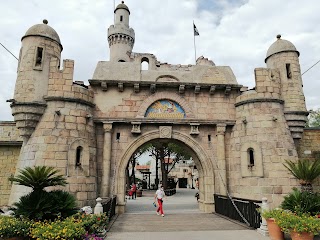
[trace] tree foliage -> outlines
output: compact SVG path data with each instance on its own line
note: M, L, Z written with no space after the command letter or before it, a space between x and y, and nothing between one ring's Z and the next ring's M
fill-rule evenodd
M310 110L309 113L308 120L306 124L306 127L320 127L320 109L316 109L318 110Z
M29 218L35 220L53 220L59 217L64 218L70 216L76 212L75 208L76 206L76 198L69 193L61 190L56 190L48 192L44 189L47 187L54 186L65 186L67 182L64 176L58 174L59 170L54 169L53 167L43 166L36 166L32 168L30 166L20 170L18 175L15 177L10 177L9 180L14 182L19 185L27 186L32 188L32 191L28 194L21 197L17 203L13 203L15 215Z
M284 165L292 174L295 177L299 180L302 187L304 190L303 186L307 186L311 191L312 189L312 183L316 178L320 176L320 159L317 159L314 161L303 159L299 159L297 163L295 163L291 161L286 160L285 164Z
M147 149L151 156L153 156L160 165L161 170L162 174L162 184L166 190L168 183L168 175L173 168L174 168L175 164L183 160L187 160L191 158L191 156L185 147L181 146L181 145L174 142L165 143L161 142L153 142L149 144ZM169 161L172 160L171 164Z
M25 186L30 187L35 191L39 190L43 190L45 187L56 186L65 186L67 183L65 177L62 175L58 175L56 174L60 171L53 168L54 167L42 166L36 166L33 168L29 167L19 170L19 175L15 177L11 177L10 176L9 181L16 182L16 184Z

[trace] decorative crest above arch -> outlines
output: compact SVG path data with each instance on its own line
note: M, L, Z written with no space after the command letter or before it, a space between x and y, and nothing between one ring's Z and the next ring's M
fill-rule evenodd
M189 105L186 101L186 100L179 96L180 95L170 93L168 92L157 92L149 97L142 103L140 107L137 115L136 118L143 118L147 117L146 114L150 107L155 103L162 100L170 101L177 104L182 109L184 113L184 117L182 118L194 118L194 115Z
M184 109L177 103L174 101L167 99L162 99L155 102L150 106L148 108L145 113L144 117L149 118L172 119L178 119L185 118L186 116Z

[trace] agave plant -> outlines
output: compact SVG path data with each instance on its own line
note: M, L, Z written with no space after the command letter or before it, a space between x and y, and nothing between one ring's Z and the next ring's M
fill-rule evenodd
M286 162L284 165L292 174L295 177L299 180L301 186L301 190L304 191L311 191L313 190L312 185L313 181L319 176L320 176L320 159L318 159L312 162L312 161L304 159L299 159L297 163L295 163L291 161L286 160Z
M54 167L44 166L36 166L33 168L29 167L19 170L19 175L15 177L10 177L9 180L13 182L15 182L19 185L30 187L35 191L43 190L45 187L56 186L65 186L67 183L65 177L62 175L58 175L56 174L60 171L53 168Z

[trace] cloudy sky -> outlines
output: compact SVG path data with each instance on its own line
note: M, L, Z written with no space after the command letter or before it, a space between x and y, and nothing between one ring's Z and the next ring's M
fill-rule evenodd
M254 68L265 67L264 59L268 48L276 39L276 35L280 33L283 39L291 41L296 47L300 53L300 65L303 73L320 59L320 2L316 0L205 0L126 0L125 4L131 9L130 26L135 29L136 40L133 52L146 52L155 54L159 61L175 64L194 64L193 30L192 23L194 21L201 35L196 38L197 56L204 56L214 61L217 66L226 65L231 66L239 83L249 87L254 87ZM10 1L1 1L0 42L8 48L18 58L21 42L21 38L32 25L40 23L45 19L49 20L49 25L55 29L59 35L63 46L62 58L75 60L75 71L74 80L81 80L86 81L91 78L97 62L109 59L109 50L107 42L107 29L113 22L114 0L12 0ZM0 46L0 121L8 121L13 120L9 105L6 100L12 98L16 76L17 60ZM304 89L308 110L320 108L320 63L303 75ZM116 6L121 1L116 1Z

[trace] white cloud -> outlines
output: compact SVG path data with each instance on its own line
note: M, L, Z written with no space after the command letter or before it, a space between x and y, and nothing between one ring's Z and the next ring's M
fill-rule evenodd
M200 33L196 40L198 57L202 55L211 59L218 65L229 65L233 70L239 83L250 87L254 86L254 67L265 67L264 59L268 48L275 40L275 36L279 33L294 44L300 53L300 61L302 72L320 59L320 30L318 26L320 19L320 3L316 0L303 1L297 0L288 1L282 0L252 0L248 1L224 0L186 0L182 1L174 0L128 0L124 2L130 7L130 24L135 30L136 35L135 52L147 52L155 54L159 61L175 64L194 64L193 36L192 21L194 20ZM29 27L42 22L42 19L49 19L49 24L59 33L64 49L61 57L75 60L75 80L87 80L91 78L97 61L109 59L109 52L107 40L107 29L113 22L113 2L102 0L89 1L85 0L51 1L35 0L26 2L21 0L4 1L1 6L0 41L18 57L22 37ZM6 99L12 99L16 77L17 61L1 47L0 52L0 82L2 86L0 90L0 120L12 120L11 111ZM311 109L320 108L320 101L318 92L320 88L320 63L303 76L307 107Z

